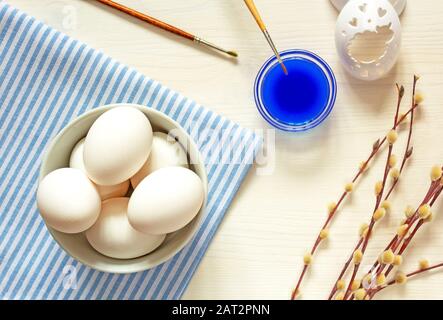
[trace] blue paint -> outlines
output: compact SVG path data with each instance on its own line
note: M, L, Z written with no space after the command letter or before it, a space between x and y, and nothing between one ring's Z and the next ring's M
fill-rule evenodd
M334 76L329 66L319 57L310 52L298 50L282 52L282 58L288 71L288 75L284 74L283 70L275 58L268 60L260 71L255 84L256 103L260 112L267 121L275 127L288 131L301 131L309 129L318 125L328 116L334 105L336 93L336 85Z
M290 125L300 125L311 121L320 115L327 105L329 93L329 86L328 81L322 70L314 62L299 58L295 58L284 61L284 63L288 71L288 75L285 75L280 65L275 65L269 72L263 82L263 88L262 95L264 103L273 118Z

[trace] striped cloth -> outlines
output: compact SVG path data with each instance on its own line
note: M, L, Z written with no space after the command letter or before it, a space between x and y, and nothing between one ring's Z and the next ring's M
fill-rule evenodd
M5 3L0 1L0 187L0 298L5 299L180 299L198 265L241 182L246 174L261 143L261 139L253 133L218 115L96 50L53 29ZM91 269L69 257L55 242L48 232L37 210L35 198L40 161L49 141L70 121L93 107L119 102L136 103L152 107L165 113L180 123L197 142L206 163L209 183L208 203L204 222L196 235L184 249L169 261L149 271L125 275L104 273ZM221 151L222 159L216 157L215 149Z

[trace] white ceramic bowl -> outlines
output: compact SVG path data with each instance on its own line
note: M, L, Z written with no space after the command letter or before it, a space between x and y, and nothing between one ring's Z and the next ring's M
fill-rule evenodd
M90 267L104 272L121 273L132 273L150 269L170 259L186 245L197 231L203 218L207 195L207 177L203 161L195 143L179 124L164 114L145 106L130 104L114 104L92 109L67 125L54 139L48 148L42 162L39 180L58 168L69 167L70 154L76 143L84 137L95 120L108 109L126 105L135 107L144 113L149 119L154 131L160 131L173 134L181 144L186 147L191 168L200 178L204 186L205 196L202 208L194 219L184 228L168 235L162 245L153 252L139 258L122 260L107 257L94 250L85 237L84 233L76 234L67 234L59 232L47 226L52 236L63 249L75 259Z

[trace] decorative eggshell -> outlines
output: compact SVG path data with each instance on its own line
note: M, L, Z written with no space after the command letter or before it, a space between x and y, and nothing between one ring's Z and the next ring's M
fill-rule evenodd
M359 79L371 81L379 79L389 72L395 64L400 53L401 39L401 25L397 14L391 4L385 0L353 0L347 3L339 15L336 27L336 45L339 56L343 66L350 74ZM354 38L367 32L377 33L379 29L387 26L392 32L392 37L386 44L384 53L379 57L371 61L360 61L353 57L349 52L349 48Z
M161 168L175 166L180 166L188 168L187 154L179 142L167 134L160 132L155 132L153 136L152 149L149 157L143 166L131 179L131 183L134 188L147 176L151 173Z
M407 3L407 0L389 0L389 1L395 9L398 15L401 15L405 8ZM330 0L331 2L338 11L341 11L343 8L350 0ZM371 1L373 0L369 0L367 1Z
M101 208L101 199L94 185L81 170L70 168L62 168L52 172L43 178L39 185L37 193L37 205L40 212L47 225L61 232L68 233L79 233L84 231L91 227L98 218Z
M94 184L96 188L99 193L102 200L106 200L111 198L122 197L126 195L129 189L130 184L129 179L119 184L110 186L103 186ZM82 170L86 175L87 173L84 165L83 156L84 144L85 138L78 142L71 153L70 160L70 167Z
M139 257L147 254L153 251L162 244L167 235L151 235L142 233L134 229L128 222L127 213L129 198L114 198L102 202L102 210L98 219L92 227L86 231L86 238L93 248L104 255L118 259L130 259Z
M90 179L98 185L116 185L130 179L143 165L149 156L151 148L153 135L151 124L146 116L140 111L135 108L128 106L122 106L110 110L101 115L92 125L86 137L83 157L86 170Z
M198 176L191 170L181 167L169 167L159 169L148 176L140 183L134 191L130 199L128 209L128 217L129 221L134 228L142 232L150 234L162 234L174 232L184 227L197 215L202 205L204 197L204 190L202 182Z

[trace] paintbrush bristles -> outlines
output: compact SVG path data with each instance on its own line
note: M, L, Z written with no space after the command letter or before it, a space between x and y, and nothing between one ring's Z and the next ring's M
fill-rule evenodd
M216 45L201 38L197 37L195 37L194 41L198 43L202 44L209 47L224 53L236 58L239 55L234 51L229 51L222 48Z
M286 76L287 74L288 76L288 71L286 67L282 61L281 60L280 64Z

